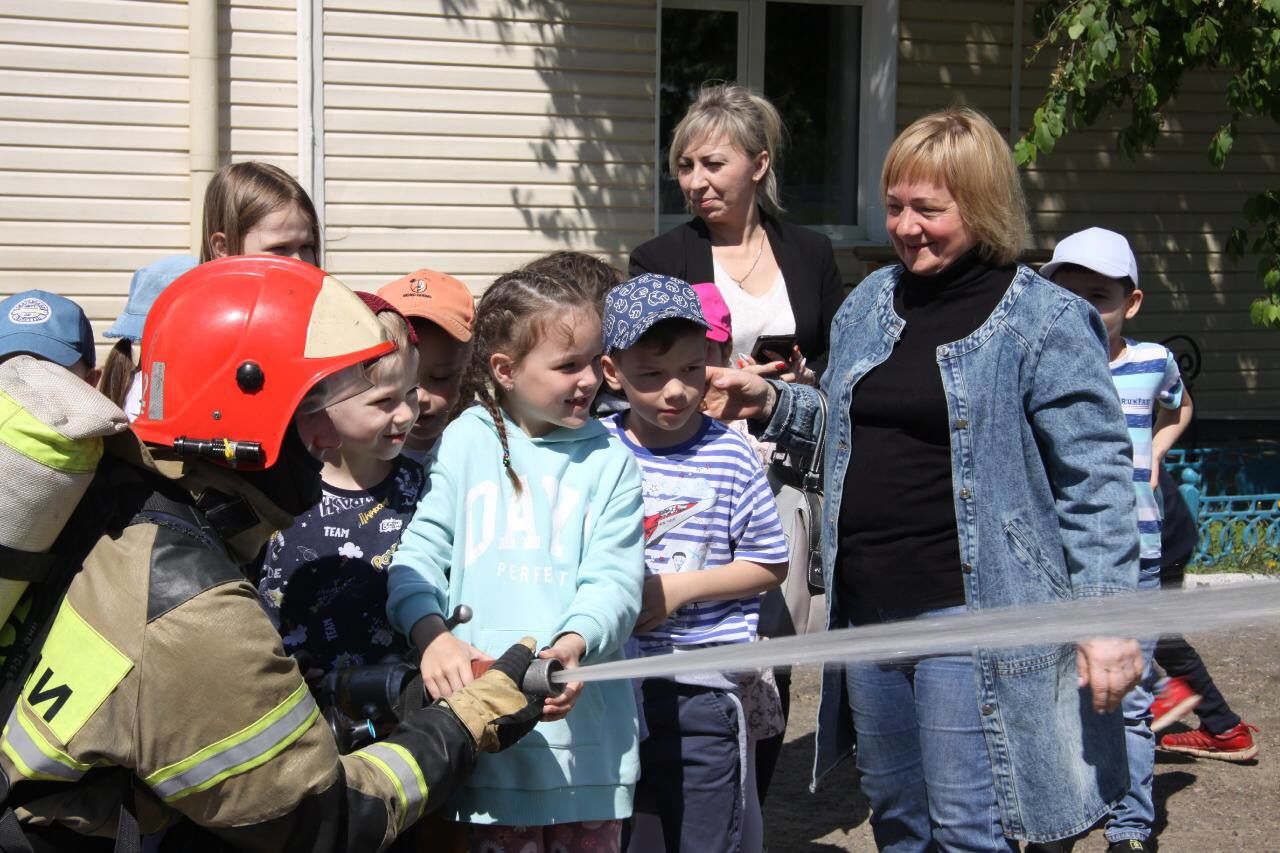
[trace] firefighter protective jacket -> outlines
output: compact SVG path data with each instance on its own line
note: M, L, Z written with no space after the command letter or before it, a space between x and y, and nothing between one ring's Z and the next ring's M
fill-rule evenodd
M9 802L29 832L57 823L82 834L114 835L121 803L130 787L142 833L166 830L164 849L371 851L386 848L402 829L446 798L474 764L476 742L449 709L437 706L414 711L388 739L342 757L294 660L289 657L238 566L256 554L273 528L287 527L292 520L234 473L202 463L157 462L130 433L108 440L108 451L131 477L130 487L167 497L146 500L147 510L101 538L70 587L30 677L2 732L0 765L10 784ZM241 518L235 536L220 535L210 517Z

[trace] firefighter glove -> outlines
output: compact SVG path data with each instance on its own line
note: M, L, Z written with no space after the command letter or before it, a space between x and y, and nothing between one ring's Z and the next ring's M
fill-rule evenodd
M542 715L543 697L522 692L521 686L525 673L533 659L536 642L533 637L526 637L503 653L481 677L439 703L449 708L471 734L479 750L486 752L498 752L513 744L533 729Z

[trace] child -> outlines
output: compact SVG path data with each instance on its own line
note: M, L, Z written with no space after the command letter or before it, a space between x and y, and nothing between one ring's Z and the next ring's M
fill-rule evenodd
M431 695L446 696L472 680L471 660L499 652L514 636L535 635L566 668L617 659L639 611L643 573L640 478L633 459L588 412L600 381L601 322L594 300L574 281L518 271L501 276L480 299L464 395L480 399L444 431L431 466L428 488L408 528L390 574L388 611L393 625L421 649L423 682ZM636 708L628 683L569 684L562 695L545 700L543 721L532 734L499 756L482 756L470 781L444 813L468 825L472 850L618 851L622 819L630 816L633 787L638 772ZM462 602L473 608L473 620L449 633L443 618Z
M781 524L760 462L741 434L699 413L705 385L708 327L694 290L680 279L647 273L620 284L606 301L604 372L610 387L625 395L631 409L605 422L637 459L644 477L646 574L643 603L636 629L642 655L651 656L756 639L760 593L783 582L788 554ZM653 677L643 682L644 714L650 735L641 746L641 781L637 791L637 808L659 814L667 851L739 851L747 797L746 727L736 681L719 675L678 681Z
M7 569L21 569L24 555L43 554L54 548L72 513L88 490L104 450L104 439L128 428L123 412L94 389L97 381L95 342L90 322L78 304L57 294L31 289L0 300L0 469L0 539ZM38 606L40 583L30 590L22 572L6 572L0 583L0 664L9 659L32 606Z
M1152 731L1158 733L1194 711L1200 722L1197 728L1163 736L1156 745L1162 750L1233 762L1252 761L1259 752L1253 734L1258 727L1246 723L1232 710L1197 651L1180 635L1163 635L1154 653L1155 662L1167 675L1152 705ZM1182 588L1186 565L1196 551L1199 536L1197 524L1171 474L1163 467L1160 472L1163 502L1161 588Z
M1095 306L1107 330L1111 371L1128 423L1132 443L1140 550L1139 590L1154 590L1160 586L1161 516L1156 490L1162 460L1189 423L1192 409L1172 353L1158 343L1139 343L1123 336L1124 323L1137 315L1144 295L1138 287L1137 261L1126 239L1118 233L1095 227L1070 235L1059 243L1050 262L1042 268L1041 274ZM1123 707L1131 784L1125 798L1113 810L1104 832L1111 849L1138 852L1146 850L1155 817L1152 790L1155 743L1151 727L1150 666L1154 641L1144 641L1145 679L1124 698Z
M197 265L197 258L174 254L137 270L132 277L125 307L113 325L104 333L104 337L118 339L108 354L102 370L99 390L124 410L131 421L139 415L141 402L141 381L136 366L134 347L141 345L146 315L157 297L172 281Z
M422 464L449 422L458 404L463 373L470 356L474 310L473 298L465 284L453 277L427 269L420 269L379 289L377 293L408 319L417 337L419 414L405 443L403 454Z
M282 634L286 652L299 656L304 673L315 675L334 668L373 663L408 650L404 638L394 633L386 619L387 573L404 525L412 515L424 483L421 466L400 457L409 429L417 417L417 355L406 320L381 299L370 294L359 294L375 313L397 349L373 363L368 370L372 387L329 407L328 413L342 445L326 454L322 471L323 495L320 503L299 517L290 529L275 533L268 545L258 588L264 604Z
M716 285L708 282L690 285L698 298L701 311L708 326L704 341L706 365L722 367L729 365L733 347L731 311Z
M278 167L263 162L249 161L224 166L214 176L205 194L203 213L203 239L200 262L233 255L270 254L295 258L318 266L322 257L318 218L309 196L295 180Z
M58 364L96 388L100 372L96 367L96 351L92 327L82 308L75 302L57 294L41 290L30 290L13 295L0 302L0 359L23 353Z
M623 280L622 274L616 267L593 255L576 251L561 250L549 253L526 264L522 269L527 272L573 281L586 290L601 308L609 291Z
M549 253L526 264L522 269L527 272L570 280L583 287L601 311L608 292L623 280L620 270L597 257L583 252L562 250ZM625 402L605 386L600 389L593 404L592 416L599 417L625 410ZM643 734L643 719L641 719L641 730Z

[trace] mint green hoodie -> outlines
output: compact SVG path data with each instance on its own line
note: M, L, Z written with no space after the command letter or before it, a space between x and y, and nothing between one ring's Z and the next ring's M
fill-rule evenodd
M502 450L490 414L474 405L445 430L431 463L427 489L401 541L388 577L388 613L394 627L407 634L416 622L431 614L447 615L461 602L473 608L474 620L453 630L456 636L495 656L526 635L534 636L542 647L564 632L578 632L587 642L583 664L617 660L639 612L643 578L641 479L632 455L597 421L534 439L506 419L512 468L525 484L518 497L502 465ZM445 817L463 822L532 825L625 818L631 814L632 790L639 771L636 705L629 681L588 683L566 719L541 725L504 753L481 755L469 783L445 810Z

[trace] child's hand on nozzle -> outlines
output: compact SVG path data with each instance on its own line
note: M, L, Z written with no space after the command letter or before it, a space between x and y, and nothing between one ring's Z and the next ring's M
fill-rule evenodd
M491 656L485 654L475 647L453 636L445 626L444 620L438 614L419 621L411 632L414 644L424 649L419 665L424 687L428 694L438 699L447 697L475 680L470 663L474 660L492 660Z
M586 643L583 637L576 633L569 632L562 635L550 646L539 652L538 658L555 658L567 669L578 668L580 659L586 652ZM582 682L573 682L565 685L563 692L556 696L549 696L544 700L542 720L547 723L565 718L572 709L583 688Z

